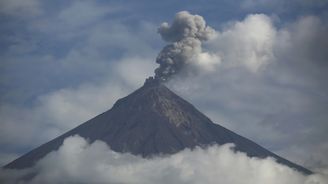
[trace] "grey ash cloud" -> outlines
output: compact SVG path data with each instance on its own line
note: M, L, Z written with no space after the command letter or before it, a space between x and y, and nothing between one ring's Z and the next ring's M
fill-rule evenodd
M177 13L171 25L166 22L162 23L158 30L163 40L170 43L164 47L157 57L156 62L160 65L155 71L155 78L165 81L169 79L174 75L178 73L184 68L188 65L192 65L210 70L215 63L219 62L219 58L206 52L202 52L202 42L206 41L214 37L215 37L216 33L214 29L206 25L205 21L202 16L197 15L193 15L186 11L182 11Z

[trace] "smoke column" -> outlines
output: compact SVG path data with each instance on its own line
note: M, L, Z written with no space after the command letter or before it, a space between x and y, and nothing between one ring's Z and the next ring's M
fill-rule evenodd
M210 71L215 63L219 62L219 58L206 52L202 52L202 42L213 38L216 34L215 30L208 26L207 26L205 21L202 16L197 15L193 15L186 11L181 11L176 14L172 24L170 25L166 22L162 23L158 30L158 32L161 36L164 41L169 42L169 44L164 47L157 57L156 62L160 65L155 71L155 79L158 79L162 81L167 81L171 77L176 74L180 72L186 65L190 65L199 67Z

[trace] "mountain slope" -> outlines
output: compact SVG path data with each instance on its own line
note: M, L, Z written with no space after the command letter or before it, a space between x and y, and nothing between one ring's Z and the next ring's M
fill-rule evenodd
M262 158L270 156L275 158L278 162L296 169L309 175L312 172L302 167L280 157L251 141L221 126L214 123L189 103L169 90L166 86L153 79L149 79L143 86L131 94L119 100L114 104L113 108L99 115L62 135L47 143L42 145L5 166L5 168L11 168L20 169L30 167L41 158L50 152L59 148L65 138L72 135L78 134L83 137L88 139L92 142L96 140L101 140L105 142L110 146L112 150L119 152L128 152L145 157L150 157L159 154L170 154L175 153L186 148L193 148L196 146L205 146L213 144L235 143L235 149L247 153L249 156Z

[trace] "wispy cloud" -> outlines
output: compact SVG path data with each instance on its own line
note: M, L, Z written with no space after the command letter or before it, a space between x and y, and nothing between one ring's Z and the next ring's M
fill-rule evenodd
M28 17L33 17L41 14L42 12L41 4L39 0L2 0L0 3L0 14L8 16L13 16L21 18Z

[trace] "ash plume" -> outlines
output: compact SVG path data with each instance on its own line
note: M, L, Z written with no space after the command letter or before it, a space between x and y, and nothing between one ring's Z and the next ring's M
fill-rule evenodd
M206 25L205 21L202 16L197 15L193 15L186 11L181 11L176 14L172 24L170 25L166 22L162 23L158 30L158 32L161 36L164 41L169 42L169 44L165 46L159 54L155 62L160 65L155 71L155 79L159 79L161 81L166 81L179 72L188 65L196 66L197 68L201 68L207 70L212 70L216 63L220 62L218 57L209 53L202 51L202 42L206 41L214 37L216 33L214 29Z

